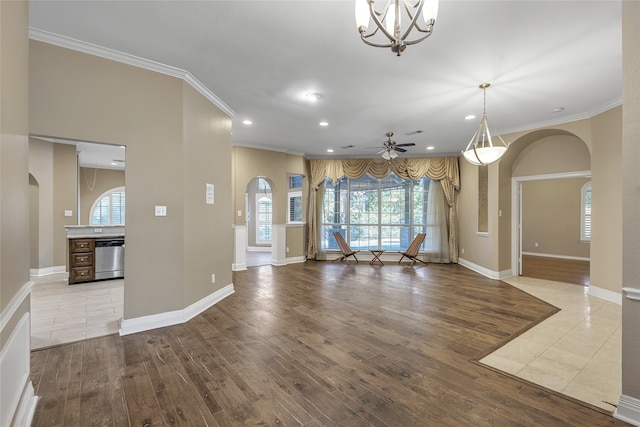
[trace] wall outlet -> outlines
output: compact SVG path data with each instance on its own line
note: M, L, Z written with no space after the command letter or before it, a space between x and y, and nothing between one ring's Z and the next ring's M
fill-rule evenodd
M217 275L213 274L211 276L211 283L214 284L216 280L216 276Z
M73 216L72 210L66 210L64 211L64 215L65 217L69 217Z
M102 233L103 229L101 228L95 228L94 231L96 233Z
M461 254L464 254L465 252L464 248L461 249Z
M539 245L538 241L537 243L536 241L534 244L535 247L538 247Z
M286 247L286 253L289 253L289 247Z
M240 217L242 216L242 211L240 210L237 211L237 216Z

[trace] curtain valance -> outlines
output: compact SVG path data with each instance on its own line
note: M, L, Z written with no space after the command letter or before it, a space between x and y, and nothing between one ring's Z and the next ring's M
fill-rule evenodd
M424 176L440 182L449 206L449 216L448 220L449 234L450 260L454 262L458 262L457 220L455 191L460 189L459 165L457 157L435 157L433 158L405 158L388 161L380 158L370 159L316 159L310 160L310 182L311 192L309 200L309 220L307 256L310 260L316 258L319 249L318 244L319 231L316 207L322 204L317 193L326 176L335 184L343 175L349 178L359 178L367 173L376 178L383 178L392 172L403 179L419 179Z
M310 160L312 186L316 189L320 186L325 177L336 183L343 175L352 178L359 178L367 173L376 178L383 178L392 172L403 179L419 179L426 175L429 179L438 180L446 180L456 189L460 189L458 157L436 157L434 158L410 158L396 159L389 161L380 158L370 159L320 159Z

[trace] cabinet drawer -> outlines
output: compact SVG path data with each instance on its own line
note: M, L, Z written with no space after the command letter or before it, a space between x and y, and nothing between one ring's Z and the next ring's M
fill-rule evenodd
M93 252L86 252L84 253L72 253L70 256L71 263L71 267L81 267L92 266L94 265L93 258Z
M94 279L94 267L73 267L70 272L69 283L75 283L85 281L89 281Z
M70 253L81 252L92 252L94 248L94 239L74 239L70 241Z

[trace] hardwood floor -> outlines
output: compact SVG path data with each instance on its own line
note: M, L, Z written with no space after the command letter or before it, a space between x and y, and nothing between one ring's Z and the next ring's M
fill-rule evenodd
M526 255L522 255L522 276L541 279L575 284L583 286L590 286L590 262L581 260L565 259Z
M248 426L253 425L362 426L627 426L601 410L475 362L484 356L558 310L552 306L502 282L485 278L457 265L406 266L310 262L282 267L262 266L233 274L236 293L184 324L121 337L114 335L32 352L32 378L39 400L32 426Z

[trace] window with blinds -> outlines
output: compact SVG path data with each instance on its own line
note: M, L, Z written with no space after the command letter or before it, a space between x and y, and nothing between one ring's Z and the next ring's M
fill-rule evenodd
M587 182L582 188L581 193L581 233L580 240L586 242L590 241L591 235L591 182Z
M90 221L91 225L125 225L125 216L126 200L124 187L118 187L102 194L94 203L90 212Z

